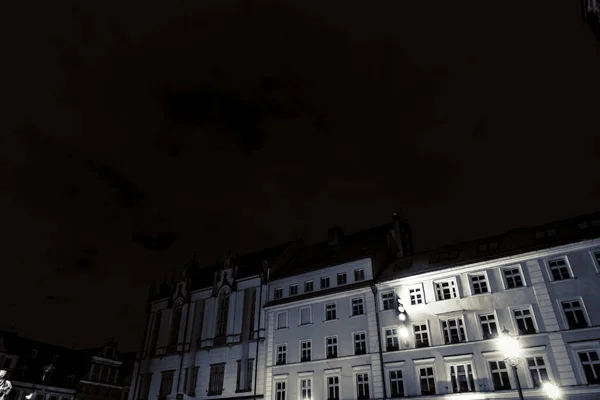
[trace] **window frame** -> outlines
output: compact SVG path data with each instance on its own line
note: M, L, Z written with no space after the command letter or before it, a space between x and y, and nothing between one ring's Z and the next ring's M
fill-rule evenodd
M494 322L496 323L497 335L499 335L501 331L498 317L497 312L497 310L493 310L477 312L476 314L478 329L478 333L479 333L482 340L492 340L497 339L497 337L485 338L482 323L480 317L482 316L493 315L494 317Z
M429 320L426 320L422 321L417 321L411 322L411 332L412 342L414 343L414 347L417 348L423 348L432 347L432 341L431 330L429 322ZM428 345L426 346L417 346L416 334L414 327L417 326L422 326L425 325L426 327L427 334L428 338Z
M330 277L328 276L324 276L320 278L320 289L327 289L331 287L330 281ZM327 285L325 286L324 287L323 282L327 282Z
M339 336L337 335L329 335L324 337L325 353L325 358L328 359L334 359L339 358L341 357L340 352L340 343ZM331 338L335 338L335 354L337 354L333 357L329 357L328 347L329 347L328 343L326 342Z
M588 312L584 302L582 296L574 296L576 297L562 298L556 299L561 316L561 318L565 328L569 331L573 331L575 330L588 328L593 326ZM571 329L569 326L568 320L566 316L566 313L563 306L563 302L571 302L574 301L578 301L581 305L582 310L585 321L588 326L580 328L575 328Z
M279 300L283 298L283 287L278 287L274 288L274 300ZM278 293L280 294L279 296L277 295Z
M391 352L401 350L402 346L401 345L401 340L399 330L399 326L395 325L391 325L391 326L382 327L383 335L382 334L383 342L383 346L382 346L385 350L385 352ZM397 334L393 335L393 333L390 337L394 338L395 337L396 338L397 348L392 350L388 349L388 338L387 331L389 331L390 330L395 330ZM393 338L392 340L392 344L394 342Z
M383 311L388 311L393 310L395 309L395 305L397 301L396 299L397 297L395 291L391 290L387 290L389 291L381 292L379 297L380 305L380 310ZM392 296L392 302L391 300L392 305L391 308L384 308L385 301L384 300L384 295L388 295L389 294L393 295Z
M526 372L526 382L528 388L534 388L534 385L527 359L530 358L543 358L544 364L548 378L549 382L554 382L554 378L552 372L552 368L548 358L544 350L534 350L532 351L526 352L522 355L523 361L523 368ZM540 387L536 389L542 389Z
M589 250L589 254L592 259L592 261L593 263L597 274L600 274L600 262L597 257L596 259L596 254L599 254L600 257L600 248L596 248L596 249Z
M303 293L310 293L314 292L314 281L312 280L307 280L305 281L304 282L303 289L304 289ZM311 289L309 290L307 290L308 286L306 286L310 283L311 285Z
M282 383L284 384L283 391L284 396L283 397L287 400L288 396L288 387L287 383L288 379L288 374L284 374L282 375L277 375L273 376L272 380L273 382L273 400L277 400L277 396L278 392L277 383Z
M442 339L443 345L447 345L464 343L469 342L465 316L461 313L454 313L456 314L451 314L444 316L438 317L440 330ZM443 324L443 322L447 322L451 320L458 320L460 319L462 323L462 328L464 336L463 340L457 343L453 343L451 342L447 343L445 339L445 334ZM459 336L460 334L460 328L459 330ZM447 328L450 329L450 327Z
M550 282L554 283L555 282L562 282L569 281L575 278L571 265L568 258L566 254L561 256L548 257L544 259L544 262L546 269L547 274ZM569 276L564 279L555 280L553 274L552 268L549 262L563 260Z
M520 334L519 327L518 329L517 319L515 315L515 311L521 310L525 310L525 309L529 310L532 317L532 322L534 326L535 330L535 334L540 333L540 330L536 315L532 304L517 306L509 306L509 312L513 326L513 331L516 335L517 333L521 336L526 336L531 334L524 333L526 334Z
M489 276L487 270L483 270L483 271L468 273L467 275L469 284L470 294L472 296L477 296L489 294L493 293L492 289L491 288ZM475 293L475 287L472 280L473 277L477 277L479 276L483 276L486 284L487 290L487 292L479 293Z
M325 395L324 400L329 400L329 394L328 377L338 377L338 384L337 384L339 395L339 400L343 400L343 393L342 395L343 388L342 381L341 368L333 368L329 369L326 369L323 374L324 378L324 387Z
M368 335L366 330L363 330L359 331L351 332L352 346L353 352L352 350L352 355L358 356L362 355L366 355L369 354L368 347ZM355 335L361 335L361 334L365 336L364 342L364 346L365 352L362 354L356 354L356 345L357 341L356 340Z
M275 312L275 330L281 330L288 329L289 327L289 314L287 310L283 310L285 311L279 311ZM279 327L279 315L282 315L280 314L285 314L285 318L286 322L285 323L285 327Z
M366 306L364 296L360 295L349 298L351 299L350 300L350 310L351 312L350 317L355 317L362 316L366 315ZM359 299L361 300L362 308L362 313L360 314L354 314L354 303L353 305L354 300L358 300Z
M457 277L438 279L432 281L436 301L443 301L460 299L461 297ZM449 287L451 294L453 288L456 295L452 297L448 298L440 299L438 295L439 295L439 290L437 285L444 283L450 283Z
M336 282L337 282L336 286L346 285L348 284L347 273L345 272L341 272L336 274ZM344 279L341 279L343 282L340 283L340 277Z
M579 355L579 353L588 352L597 352L600 359L600 342L597 340L590 340L585 342L571 343L570 348L574 360L576 365L573 367L576 369L580 379L581 383L589 385L594 383L589 383L585 374L585 371L581 362Z
M315 388L314 381L314 376L313 372L299 372L297 376L297 396L298 400L302 400L303 399L302 394L302 384L301 386L302 381L306 381L306 380L310 381L310 392L311 396L307 398L310 399L314 399L314 392Z
M298 290L298 284L296 283L292 284L290 284L288 288L288 295L291 296L289 297L298 295L299 291ZM295 288L295 293L292 293L292 288Z
M416 283L418 284L407 285L405 290L406 290L408 301L409 302L411 306L418 306L427 304L425 294L424 288L422 283ZM416 290L417 289L420 291L421 297L422 302L413 304L410 291L412 290Z
M275 357L274 364L276 366L283 365L287 365L288 363L288 343L286 342L284 343L275 344L275 349L274 353ZM284 351L285 357L285 362L281 364L279 362L279 353L280 355L279 348L281 346L285 346L285 353Z
M312 306L309 305L309 306L300 307L298 313L298 326L305 326L313 324L313 319ZM304 310L305 309L309 309L309 320L310 322L303 324L302 321L302 310Z
M328 322L335 321L339 320L339 316L338 312L337 301L335 300L330 300L332 301L325 302L324 305L324 318L325 316L324 322ZM335 318L329 319L328 320L327 307L329 305L334 305Z
M304 339L299 341L299 358L300 362L310 362L314 360L315 359L311 356L313 355L312 348L313 350L312 343L312 339ZM310 359L308 360L303 360L302 354L303 350L302 345L304 343L309 343L310 353Z
M405 363L404 361L397 361L395 362L388 362L384 364L384 384L386 385L387 393L389 394L389 398L403 398L407 397L406 376L406 372L404 367ZM395 371L401 371L402 375L402 381L403 391L404 395L399 397L392 397L392 387L391 382L390 373Z
M353 379L353 383L354 399L359 400L358 393L358 376L365 374L367 375L368 395L368 399L373 399L373 389L374 391L373 385L372 376L370 368L370 364L369 366L359 367L353 367L353 371L352 375Z
M494 392L514 390L513 388L516 388L514 377L514 372L513 374L512 368L506 360L501 357L493 357L491 358L485 358L485 362L487 363L487 368L489 375L489 386ZM504 361L507 372L509 389L496 389L494 386L494 382L492 369L490 363L493 362L499 363Z
M365 269L363 268L355 268L354 271L354 282L361 282L366 280ZM357 279L357 274L360 275L362 274L362 278L361 279Z
M437 374L435 362L435 358L426 358L428 359L413 360L415 377L417 390L419 396L433 396L441 394L438 385L439 382ZM435 390L435 394L423 394L421 388L421 381L420 370L424 368L432 368L433 385Z
M516 290L523 289L528 287L528 283L523 272L523 268L521 263L506 265L499 267L499 269L503 286L504 291L512 290ZM522 286L511 288L508 287L508 282L505 275L504 271L510 269L518 269L522 282Z
M477 387L478 377L476 371L474 360L472 355L465 356L456 356L444 357L445 371L448 378L448 388L449 392L453 394L468 393L473 393L477 392ZM473 384L473 390L462 392L463 391L454 392L452 385L452 381L451 368L459 366L465 366L470 365L472 374ZM468 378L468 368L465 368L467 375L467 381L470 386ZM457 381L457 387L458 385L458 379Z

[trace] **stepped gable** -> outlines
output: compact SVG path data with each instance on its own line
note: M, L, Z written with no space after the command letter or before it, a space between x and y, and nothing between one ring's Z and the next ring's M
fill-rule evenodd
M445 269L479 262L490 261L496 259L524 253L577 242L600 237L600 212L599 212L532 227L514 229L505 233L434 249L419 253L411 257L400 258L386 266L377 277L376 280L381 281Z
M311 245L306 245L299 248L294 256L271 274L270 280L296 275L330 266L341 264L372 256L386 250L388 243L387 239L394 224L387 224L353 233L345 236L340 228L336 227L329 230L329 240Z

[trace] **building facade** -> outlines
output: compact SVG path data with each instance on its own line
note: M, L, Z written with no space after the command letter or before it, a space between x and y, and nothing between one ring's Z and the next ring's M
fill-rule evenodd
M224 264L215 270L212 288L192 290L188 302L203 300L201 338L190 333L190 350L181 350L179 355L156 354L168 347L169 327L153 328L164 337L154 340L150 327L144 347L156 352L139 360L140 383L144 376L155 376L144 390L132 387L130 400L183 397L172 381L193 382L188 395L210 399L264 397L268 400L309 399L344 400L386 399L404 397L484 399L517 399L517 381L528 399L546 399L542 384L549 381L560 387L565 399L600 399L600 277L600 213L532 228L514 230L501 235L414 254L409 224L395 216L391 224L345 236L338 227L330 230L328 241L310 246L297 242L281 247L269 257L253 255L265 267L254 275L242 271L243 263ZM521 350L516 371L506 362L498 338L503 333L518 338ZM255 375L252 393L237 390L243 376L244 353ZM151 301L153 314L177 303L175 284L168 298ZM249 351L244 350L244 328L252 318L262 321L253 323L255 333L247 333ZM256 303L245 291L251 288L263 292ZM194 378L185 379L193 367L198 371ZM165 372L180 377L165 381ZM182 315L200 315L198 311L188 312L184 308ZM252 303L253 318L244 306ZM231 297L225 302L221 293ZM186 326L199 324L190 320ZM222 304L228 304L224 315Z

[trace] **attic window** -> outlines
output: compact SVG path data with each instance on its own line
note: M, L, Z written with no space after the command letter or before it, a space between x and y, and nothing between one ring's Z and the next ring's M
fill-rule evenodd
M478 248L478 252L489 252L494 251L498 249L498 241L489 241L491 242L483 243L479 244Z
M579 229L584 230L584 229L588 229L590 226L595 227L600 227L600 220L596 220L598 219L594 220L588 221L583 221L578 224Z
M556 229L550 229L546 230L538 231L535 233L535 238L538 239L548 238L549 237L556 236L557 232Z
M447 251L436 253L438 254L433 255L430 262L437 262L454 259L458 257L460 253L458 249L454 249L454 250Z

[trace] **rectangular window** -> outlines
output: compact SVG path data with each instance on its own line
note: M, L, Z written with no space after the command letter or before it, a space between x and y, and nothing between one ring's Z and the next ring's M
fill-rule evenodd
M289 286L289 294L290 296L297 295L298 293L298 286L297 284L293 284Z
M311 352L312 348L310 339L305 341L301 341L301 362L311 361Z
M413 326L415 337L415 346L418 348L424 347L428 347L429 345L428 330L427 324L415 324Z
M386 347L387 351L394 351L399 349L399 345L398 330L397 328L387 328L386 330L385 328Z
M304 291L305 293L312 292L314 288L313 281L306 281L304 284Z
M275 386L276 391L275 400L286 400L286 382L284 381L276 381Z
M340 398L340 380L339 376L327 376L327 400L339 400Z
M423 304L423 295L422 288L420 287L410 288L409 291L411 305Z
M326 348L327 358L337 358L338 356L338 341L337 336L326 337Z
M326 313L326 320L328 321L337 319L337 316L336 303L330 303L325 305Z
M225 363L219 364L214 364L210 366L210 371L209 386L208 395L218 395L222 394L224 381L224 377Z
M483 243L479 244L478 248L478 252L489 252L494 251L498 249L498 242L496 241L489 241L491 242Z
M347 274L345 273L338 273L337 276L337 285L342 285L347 283Z
M482 275L472 275L471 278L471 282L473 289L473 294L480 294L487 293L489 292L487 280L485 274L480 274Z
M276 355L276 364L279 365L285 365L287 362L287 346L286 344L282 344L277 346Z
M277 314L277 329L282 329L287 328L287 323L288 319L287 316L287 312L280 312L278 313Z
M548 263L552 277L553 281L558 281L567 279L572 278L569 268L564 258L549 260Z
M436 290L437 300L443 300L455 298L457 297L457 293L456 284L454 280L438 282L434 283Z
M433 371L433 367L424 367L419 369L419 377L420 383L421 395L436 395L435 380Z
M364 309L363 298L355 298L351 300L352 302L352 314L353 316L362 315L364 314Z
M475 386L472 367L470 363L465 364L450 365L450 373L452 388L453 393L470 392L475 391Z
M479 316L483 334L483 339L489 339L494 338L498 336L498 330L496 321L495 314L485 314Z
M312 322L312 310L310 306L309 307L305 307L300 309L300 325L304 325L311 324Z
M369 382L369 378L368 373L360 373L356 375L357 400L368 400L370 397Z
M310 378L305 378L300 380L300 394L301 400L311 400L312 398L312 379Z
M545 364L543 357L531 357L526 359L527 361L528 368L530 372L534 388L538 388L541 387L543 382L549 381L548 373Z
M330 281L329 277L321 277L320 281L320 285L321 289L325 289L330 287Z
M275 288L274 293L274 298L277 299L281 299L283 296L283 288Z
M494 390L511 390L507 366L505 361L490 361L489 363L493 384L494 386Z
M520 335L535 334L536 332L531 311L528 307L524 309L516 309L513 311L517 326Z
M382 299L382 302L383 310L389 310L394 309L394 293L392 292L387 292L389 293L384 293L381 295Z
M594 251L594 257L598 265L600 266L600 251L596 251L595 253Z
M353 334L354 344L354 353L355 355L359 355L366 354L366 333L360 332L362 333L355 333Z
M198 366L195 366L193 370L193 374L192 376L191 383L190 394L195 396L196 391L199 368Z
M600 384L600 360L597 351L586 351L584 352L579 352L579 357L588 384Z
M248 359L246 366L245 381L242 381L242 363L239 359L237 362L237 375L236 388L236 392L250 391L252 387L252 383L253 359Z
M355 282L362 281L365 279L364 269L357 269L355 270L354 271L354 278Z
M393 398L404 397L405 395L404 391L403 378L402 370L389 370L390 387L391 397Z
M174 371L164 371L166 372L162 372L161 385L160 383L159 394L159 399L166 399L166 398L172 391L173 382L174 376Z
M506 284L507 289L519 288L524 286L523 281L520 270L520 268L516 267L509 268L503 269L503 273Z
M588 327L588 324L584 313L583 306L579 300L573 300L569 301L565 301L561 302L563 309L570 330L571 329L576 329Z
M466 341L463 321L461 317L444 320L442 322L442 328L444 339L446 344L454 343L458 343Z

